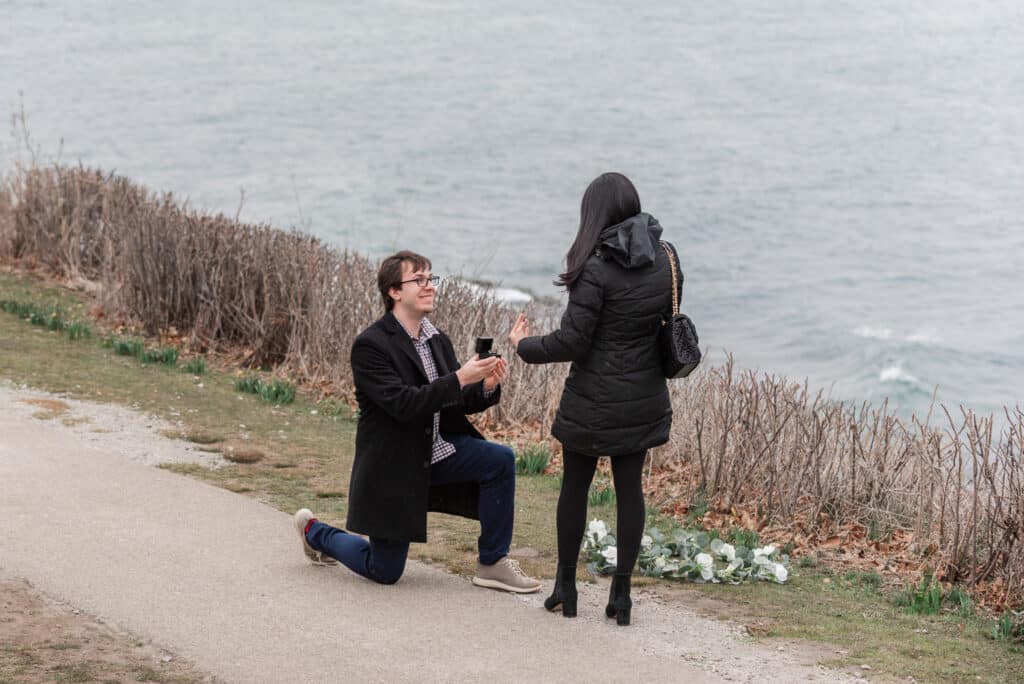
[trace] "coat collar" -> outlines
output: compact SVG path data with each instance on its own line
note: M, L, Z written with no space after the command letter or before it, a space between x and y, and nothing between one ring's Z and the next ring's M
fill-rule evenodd
M415 366L420 372L424 379L428 379L422 360L417 352L407 331L390 310L381 320L382 327L393 337L394 342L413 362ZM423 332L431 351L439 376L443 376L451 372L444 360L444 356L441 349L439 331L425 318Z
M403 332L408 336L408 332L392 311L388 311L380 322L388 333L395 334L399 332ZM424 339L429 339L439 333L436 327L426 318L423 318L422 331Z

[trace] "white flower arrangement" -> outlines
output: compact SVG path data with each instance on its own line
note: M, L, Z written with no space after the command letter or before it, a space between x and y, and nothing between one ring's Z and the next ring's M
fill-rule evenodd
M706 553L700 553L694 558L699 568L699 572L703 581L713 581L715 577L714 568L714 562L712 557Z
M730 563L734 562L736 559L735 547L722 541L723 540L717 538L711 541L710 547L711 551L719 558Z
M730 544L717 537L712 539L708 532L677 530L669 537L659 529L651 528L641 541L641 550L638 560L638 570L644 575L702 582L738 584L747 581L770 581L782 584L789 578L789 556L780 553L775 544L752 549ZM589 523L582 547L590 569L597 574L609 574L615 571L617 559L616 541L605 522L595 519Z
M589 523L587 533L586 535L588 540L592 540L593 543L600 543L602 539L608 536L608 529L604 521L595 519Z
M608 564L615 565L617 561L617 547L613 546L606 546L601 552L601 554Z

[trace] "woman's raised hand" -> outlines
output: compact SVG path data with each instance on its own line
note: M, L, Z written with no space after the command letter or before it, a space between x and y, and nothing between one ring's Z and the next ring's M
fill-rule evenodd
M530 336L530 326L525 314L519 314L515 324L509 336L513 349L517 349L520 341L524 338Z

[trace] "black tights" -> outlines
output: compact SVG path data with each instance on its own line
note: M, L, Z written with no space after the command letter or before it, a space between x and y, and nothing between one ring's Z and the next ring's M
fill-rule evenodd
M646 452L610 457L617 502L616 538L617 542L617 573L631 573L638 557L645 521L646 512L642 487L642 473ZM597 463L597 457L566 451L563 456L563 479L557 506L557 527L559 564L576 565L586 524L589 491Z

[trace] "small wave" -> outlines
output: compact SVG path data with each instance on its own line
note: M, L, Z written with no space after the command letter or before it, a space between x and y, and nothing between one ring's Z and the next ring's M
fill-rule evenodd
M937 334L934 331L925 329L912 333L904 338L907 342L924 345L933 345L938 343L941 341Z
M869 326L860 326L853 333L859 337L867 339L884 340L897 339L904 342L921 345L933 345L938 344L941 340L933 329L921 329L905 335L901 334L895 335L893 330L889 328L877 328Z
M895 382L907 384L918 384L920 380L903 370L899 365L893 365L883 369L879 375L879 382Z
M887 328L873 328L869 326L861 326L854 331L854 334L860 337L870 339L889 339L892 335L892 330Z
M480 283L469 281L465 284L476 293L482 293L489 292L499 301L508 304L524 304L534 301L534 297L529 293L514 288L502 287L497 287L488 283Z
M512 288L503 288L499 287L494 290L495 296L497 299L506 303L528 303L533 301L533 296L528 293Z

